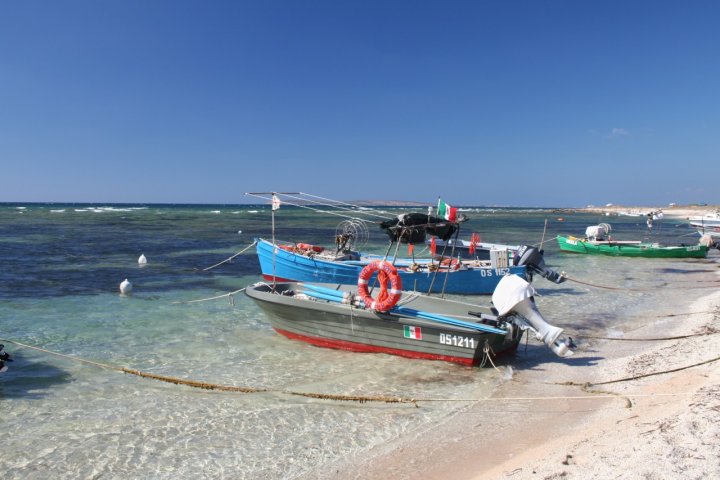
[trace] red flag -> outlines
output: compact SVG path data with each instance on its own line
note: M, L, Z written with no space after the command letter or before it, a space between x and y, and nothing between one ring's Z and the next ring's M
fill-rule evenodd
M408 245L408 255L411 256L413 255L414 249L414 244L410 243Z
M470 241L469 252L471 255L475 253L476 248L480 242L480 235L477 233L472 233L471 236Z
M437 245L436 244L436 238L432 236L430 246L430 251L433 256L436 254Z

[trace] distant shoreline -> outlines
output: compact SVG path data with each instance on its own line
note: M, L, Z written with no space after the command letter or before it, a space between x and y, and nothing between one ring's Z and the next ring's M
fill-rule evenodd
M616 214L629 213L643 216L653 212L662 211L665 216L686 218L692 216L700 216L720 211L720 205L709 205L705 206L693 205L671 206L667 207L647 206L631 206L614 205L602 207L587 207L578 210L594 213Z
M575 207L549 207L509 205L465 205L457 204L458 209L474 208L489 209L529 209L573 213L596 213L618 215L626 213L643 216L653 212L662 211L665 216L685 218L695 216L710 214L720 211L720 204L716 205L633 206L620 205ZM230 207L269 206L269 203L154 203L140 202L135 203L119 202L21 202L0 202L0 207L35 206L73 206L77 207L88 206L157 207L191 207L195 206L218 207ZM434 204L420 202L393 200L356 200L343 203L360 207L380 208L384 207L399 208L419 208L434 207ZM303 205L309 203L297 201L296 204Z

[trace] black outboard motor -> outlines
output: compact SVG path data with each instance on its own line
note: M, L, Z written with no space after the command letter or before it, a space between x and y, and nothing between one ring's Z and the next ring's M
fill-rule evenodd
M563 275L546 267L544 260L543 251L535 247L527 245L519 247L517 254L513 259L513 265L518 266L525 266L530 273L537 273L544 278L557 284L563 283L566 279Z
M4 373L8 368L5 364L6 360L7 362L12 361L12 360L7 352L5 352L3 344L0 344L0 373Z

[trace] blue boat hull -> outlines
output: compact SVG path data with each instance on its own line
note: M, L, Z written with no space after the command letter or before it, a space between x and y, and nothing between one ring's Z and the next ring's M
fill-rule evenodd
M256 247L262 273L265 279L280 281L296 281L341 284L357 284L358 277L363 267L373 260L382 257L370 255L361 255L359 260L327 260L304 255L273 246L270 242L259 239ZM401 278L403 290L410 291L457 294L491 294L503 276L513 273L527 279L526 268L522 266L513 266L506 268L472 267L451 271L442 270L435 274L428 271L413 272L407 268L412 262L407 259L398 259L395 263Z

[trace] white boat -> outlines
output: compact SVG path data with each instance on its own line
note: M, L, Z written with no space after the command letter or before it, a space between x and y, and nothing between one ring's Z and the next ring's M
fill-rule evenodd
M707 229L711 230L720 228L720 212L716 212L700 216L694 216L687 218L691 226L702 229Z
M705 236L709 236L713 239L720 239L720 226L714 226L712 227L703 227L697 228L697 232L699 233L701 237Z

